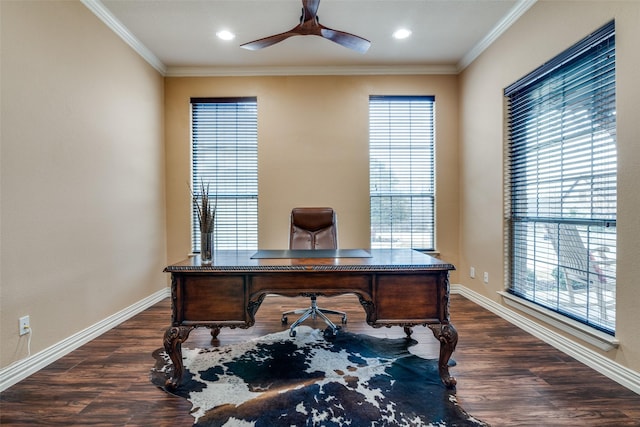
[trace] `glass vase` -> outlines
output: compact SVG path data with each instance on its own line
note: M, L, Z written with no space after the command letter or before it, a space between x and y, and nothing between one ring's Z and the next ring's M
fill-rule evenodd
M201 264L212 264L213 258L213 232L209 232L207 233L201 233L200 240L200 246Z

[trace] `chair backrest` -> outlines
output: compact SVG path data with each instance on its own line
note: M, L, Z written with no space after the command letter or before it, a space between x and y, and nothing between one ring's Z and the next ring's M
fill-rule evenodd
M320 207L307 207L303 208L294 208L291 213L290 226L290 240L289 245L290 249L337 249L337 225L335 212L332 208Z
M580 235L577 226L570 224L560 224L556 225L547 225L547 231L557 255L560 267L564 269L566 274L574 280L583 281L587 281L602 280L602 272L586 247Z

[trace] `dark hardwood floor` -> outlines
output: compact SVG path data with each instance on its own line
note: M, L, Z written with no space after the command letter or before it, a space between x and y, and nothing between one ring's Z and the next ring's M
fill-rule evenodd
M458 295L452 295L451 318L459 333L459 344L453 356L458 365L450 369L458 381L457 394L460 403L469 413L495 426L640 426L640 395L634 393L519 329L486 310ZM170 304L166 299L10 388L0 394L0 425L113 426L189 426L193 422L188 401L168 395L149 383L149 371L154 363L151 353L162 345L162 336L170 320ZM308 299L268 296L258 312L256 325L249 329L223 329L215 345L223 345L282 330L280 311L307 305ZM319 304L348 312L349 322L344 328L352 332L391 337L404 337L402 328L373 329L364 323L364 313L355 296L346 295L329 299L319 299ZM411 350L422 357L437 358L439 345L428 328L416 327L413 336L420 342ZM212 345L208 329L194 330L184 346L191 347ZM319 320L316 327L325 328Z

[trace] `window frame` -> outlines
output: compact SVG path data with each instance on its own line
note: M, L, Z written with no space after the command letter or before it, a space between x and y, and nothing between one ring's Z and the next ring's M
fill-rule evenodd
M434 251L436 246L435 223L436 190L435 157L435 114L436 103L435 96L427 95L370 95L369 100L369 155L371 248L410 248L423 251Z
M202 187L209 187L210 197L216 204L216 210L214 232L214 250L258 250L258 192L257 97L210 97L202 98L194 97L190 99L191 115L191 163L190 184L193 198L201 197ZM191 244L193 253L200 253L200 231L195 205L191 203Z
M507 253L507 292L611 335L615 335L615 298L616 276L615 267L617 190L617 160L615 118L615 22L611 21L554 58L505 89L507 139L505 144L506 168L505 202ZM553 288L545 289L539 277L544 268L552 268ZM576 304L573 287L580 283L586 288L582 306ZM602 258L596 258L596 246L602 246L610 252Z

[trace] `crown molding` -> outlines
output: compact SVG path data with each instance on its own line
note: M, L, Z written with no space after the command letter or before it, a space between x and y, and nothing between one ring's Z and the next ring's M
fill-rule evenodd
M209 66L199 67L168 67L127 29L99 0L80 0L83 4L162 75L166 77L199 77L222 76L293 76L316 75L429 75L458 74L456 65L404 65L382 66L297 66L283 67L279 66L235 67L213 67Z
M383 66L308 66L284 67L168 67L124 26L99 0L79 0L83 4L164 77L197 77L220 76L282 76L327 75L427 75L458 74L468 66L534 4L538 0L519 0L509 12L496 26L455 65L405 65Z
M399 66L322 66L272 67L169 67L165 75L169 77L199 77L222 76L294 76L317 75L427 75L458 74L456 65L397 65Z
M135 51L163 76L166 75L167 68L157 56L152 52L141 42L105 7L100 0L79 0L92 12Z
M458 64L457 69L457 73L461 72L477 58L483 52L493 43L516 21L531 7L535 4L537 0L519 0L516 4L490 32L477 44L469 51L465 54Z

